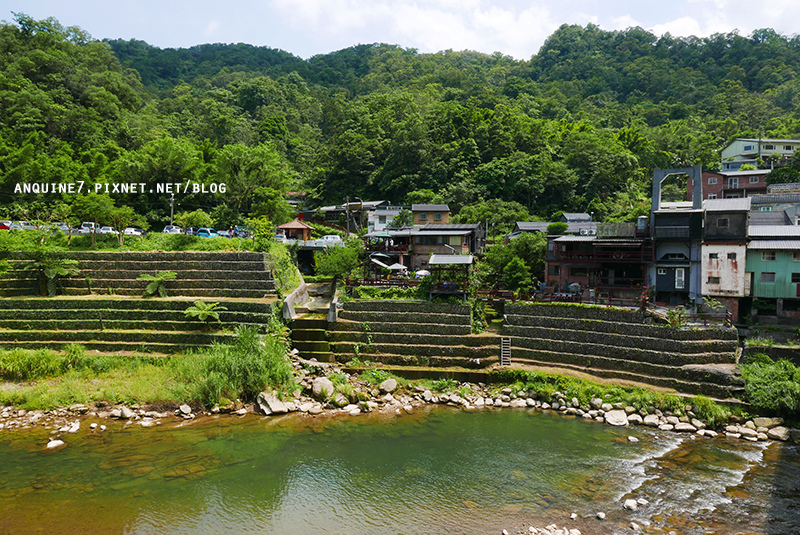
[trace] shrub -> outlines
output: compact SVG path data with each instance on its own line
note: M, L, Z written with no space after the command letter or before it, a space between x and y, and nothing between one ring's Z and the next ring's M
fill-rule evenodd
M289 388L293 377L291 365L286 356L286 346L282 337L268 335L262 338L253 327L239 327L236 340L232 345L217 344L213 346L205 368L206 380L204 391L205 403L212 404L221 398L252 400L268 386L283 389Z
M166 281L174 279L177 277L177 273L170 271L161 271L154 275L144 274L140 275L139 280L151 281L147 285L144 291L144 297L151 297L157 295L161 297L167 297L166 285Z
M184 311L185 316L195 318L202 322L206 322L207 325L211 325L209 320L213 319L220 323L219 311L227 310L227 307L221 306L219 302L212 302L210 303L198 300Z
M776 362L767 362L767 358L751 358L751 363L740 365L745 382L745 392L747 399L754 407L773 411L793 413L800 410L800 370L788 360L783 359Z

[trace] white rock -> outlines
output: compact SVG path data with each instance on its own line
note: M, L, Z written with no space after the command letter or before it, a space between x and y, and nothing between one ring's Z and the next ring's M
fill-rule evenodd
M636 437L632 436L628 436L628 441L632 443L638 443L639 441L640 440Z
M651 414L646 415L643 420L644 425L652 427L658 427L659 425L659 418L657 415Z
M574 528L569 530L569 535L581 535L581 534L580 530Z
M570 519L572 520L576 520L578 516L576 512L575 514L574 512L570 515Z
M787 441L790 436L790 431L787 427L781 426L777 426L769 429L767 435L770 439L782 441Z
M78 432L81 426L80 421L75 421L69 428L67 432L73 434Z
M391 393L396 390L398 385L396 380L393 378L388 378L379 385L379 390L383 393Z
M623 505L623 509L634 511L638 509L638 505L635 499L626 499Z
M97 428L98 426L98 424L96 423L91 423L89 427L93 430Z
M682 422L678 422L680 423L675 424L675 429L673 430L680 432L693 432L697 431L697 428L689 423Z
M107 426L105 425L100 425L100 429L101 431L105 431L107 428Z
M53 439L55 440L50 440L47 445L47 449L54 449L62 446L66 444L63 441L58 439Z
M636 523L635 522L631 522L630 524L630 528L634 531L638 531L640 530L640 526Z
M605 519L606 515L604 512L597 512L596 515L597 518L601 520Z
M136 416L134 412L126 406L123 406L119 408L120 412L121 418L126 419L131 419L135 417Z
M624 410L610 410L605 413L604 417L607 424L614 426L625 426L628 424L628 420L627 415Z
M277 397L276 393L260 392L256 401L256 405L264 415L281 414L289 412L286 404Z
M639 498L636 500L638 505L644 506L649 505L649 501L644 498Z
M659 429L663 431L671 431L674 429L674 425L670 424L666 423L668 424L663 424L658 426Z
M642 425L643 421L642 417L639 414L633 413L629 414L628 415L628 423L631 424Z

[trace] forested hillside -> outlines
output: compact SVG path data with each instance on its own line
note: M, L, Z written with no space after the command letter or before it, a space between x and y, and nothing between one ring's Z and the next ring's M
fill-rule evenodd
M53 19L38 21L19 14L14 22L0 27L0 217L45 219L64 211L74 194L15 195L17 182L146 183L226 183L226 194L179 194L179 211L201 208L212 213L218 226L235 224L248 215L263 215L280 224L292 214L283 198L286 191L305 191L310 204L342 203L345 197L402 202L447 202L462 221L492 220L498 233L515 219L548 218L558 211L593 211L600 220L625 220L647 211L651 170L700 163L707 169L719 168L719 151L735 136L796 137L800 134L799 100L800 37L784 37L766 28L746 37L734 33L702 38L658 37L638 28L608 33L595 26L561 26L529 61L472 52L421 53L391 45L362 45L304 60L281 50L238 44L163 50L135 40L99 42L77 28L65 28ZM156 228L169 220L169 195L111 194L117 205L130 205Z

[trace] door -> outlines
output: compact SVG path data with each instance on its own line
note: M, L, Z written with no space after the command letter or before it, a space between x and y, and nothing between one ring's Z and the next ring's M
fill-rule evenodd
M685 268L676 268L675 273L675 290L683 290L685 287Z

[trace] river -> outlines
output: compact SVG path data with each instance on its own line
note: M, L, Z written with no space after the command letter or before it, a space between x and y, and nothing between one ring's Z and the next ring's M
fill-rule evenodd
M105 432L90 431L86 420L77 435L66 435L66 448L47 452L48 432L43 429L0 433L0 534L196 534L219 533L264 534L308 533L335 534L474 534L512 532L554 523L590 534L631 533L630 522L636 522L648 533L705 534L800 533L800 456L795 446L778 443L765 444L660 432L649 428L616 428L580 419L524 409L470 411L430 406L411 414L378 414L311 418L291 415L276 418L219 416L149 428L113 422ZM622 509L625 498L648 500L636 512ZM607 515L603 521L595 516L601 511Z

